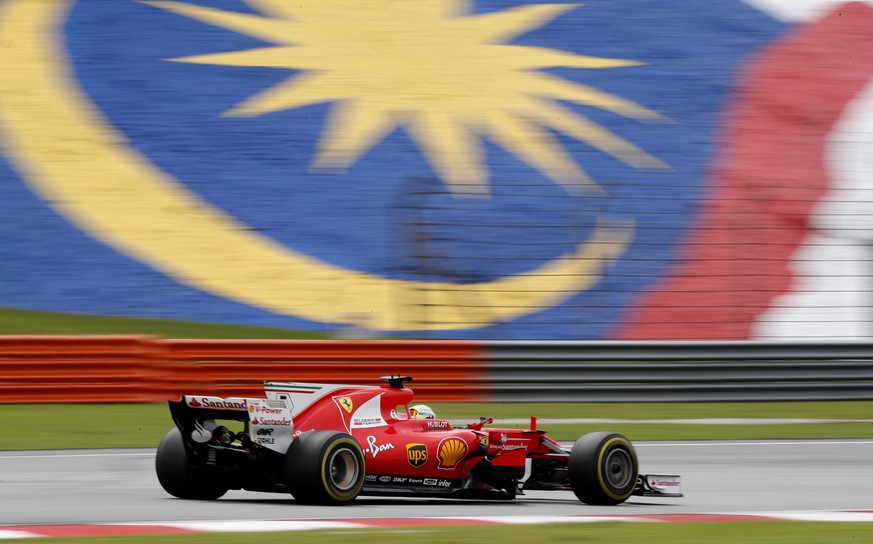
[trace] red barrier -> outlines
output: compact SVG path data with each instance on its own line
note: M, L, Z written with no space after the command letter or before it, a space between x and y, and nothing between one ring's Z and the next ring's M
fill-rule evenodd
M413 376L415 380L412 385L419 397L431 400L475 400L482 384L482 374L479 368L480 350L477 344L468 342L412 341L274 341L252 340L166 340L162 343L167 349L167 355L179 363L174 367L177 382L175 392L229 394L245 396L262 394L262 382L266 380L362 384L377 383L378 377L392 374Z
M161 363L162 350L156 338L133 336L0 336L0 403L112 402L151 402L163 400L165 383L171 379L170 370Z
M432 401L471 401L482 397L484 384L480 345L470 342L412 341L175 340L130 336L27 336L0 336L0 403L119 402L152 402L178 398L182 394L210 394L228 396L262 396L264 380L281 381L374 384L384 375L411 375L418 399Z

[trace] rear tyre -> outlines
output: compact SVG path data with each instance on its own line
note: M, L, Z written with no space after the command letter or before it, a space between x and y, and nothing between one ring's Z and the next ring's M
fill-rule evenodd
M634 448L626 437L619 434L607 432L588 433L578 439L571 450L568 467L570 485L575 495L583 502L594 505L614 505L626 501L635 489L638 476L638 463Z
M228 487L222 484L218 473L211 474L205 471L201 471L192 466L190 456L184 445L181 433L178 428L174 427L164 437L158 447L156 458L156 470L158 479L161 485L169 494L181 499L200 500L214 500L222 496L228 491Z
M365 463L363 451L357 441L350 435L338 431L309 431L300 435L292 442L285 459L285 479L291 493L297 501L309 504L338 505L347 504L355 499L363 487L365 476Z

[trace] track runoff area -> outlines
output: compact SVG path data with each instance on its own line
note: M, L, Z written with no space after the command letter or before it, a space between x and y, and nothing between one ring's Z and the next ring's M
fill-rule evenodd
M685 497L654 502L641 497L614 507L592 507L580 503L568 491L566 495L531 492L512 501L481 501L362 498L345 507L308 507L281 495L242 493L213 501L178 501L162 491L154 476L155 450L75 450L48 452L0 452L1 494L17 499L5 502L0 517L0 539L35 537L115 536L138 534L174 534L408 528L425 531L427 526L483 526L562 523L639 522L659 523L781 521L873 522L873 497L868 493L873 485L873 439L853 440L813 440L654 442L636 442L643 470L672 471L678 468L683 477Z
M97 537L147 534L242 533L291 531L426 527L430 526L507 525L559 523L623 522L721 522L777 520L784 521L873 522L873 511L814 511L810 512L779 512L738 514L734 513L704 513L674 514L545 516L481 517L474 516L464 517L384 518L349 520L314 519L274 520L226 520L175 522L135 523L0 526L0 539L47 537Z

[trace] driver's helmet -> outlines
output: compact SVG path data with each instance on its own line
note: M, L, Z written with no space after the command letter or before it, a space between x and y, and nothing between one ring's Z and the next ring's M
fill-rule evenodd
M436 419L435 412L429 407L425 405L417 405L410 407L409 412L410 418L415 419Z

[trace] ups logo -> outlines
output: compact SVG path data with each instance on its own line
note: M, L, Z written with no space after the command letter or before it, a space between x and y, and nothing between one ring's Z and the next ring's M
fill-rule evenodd
M407 452L407 458L410 464L414 467L419 467L426 463L428 458L428 454L426 445L417 443L417 444L406 444Z

